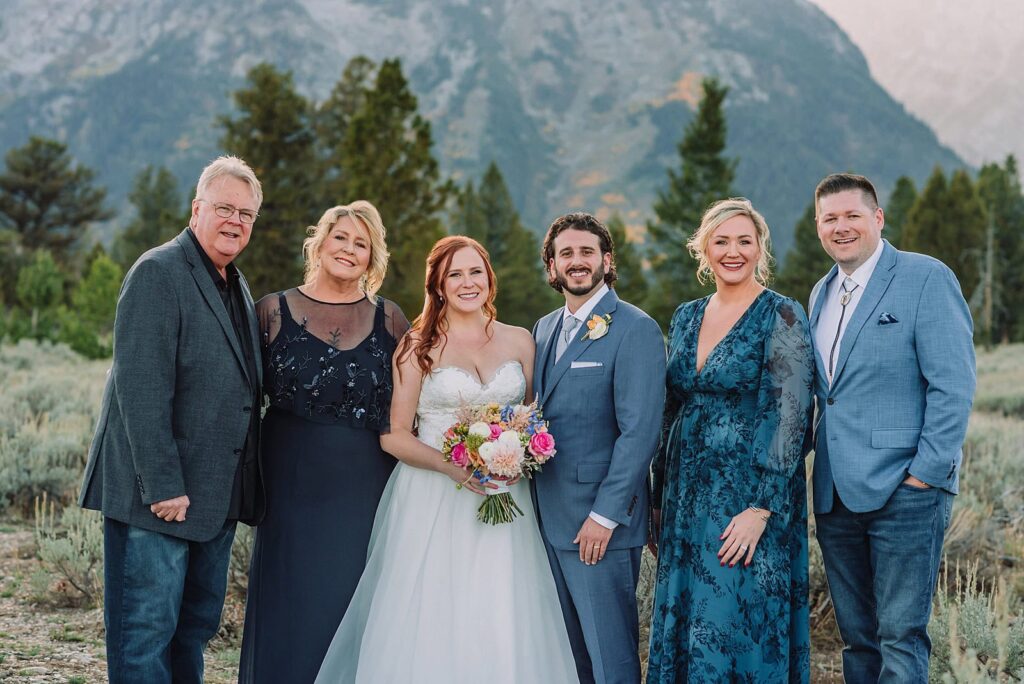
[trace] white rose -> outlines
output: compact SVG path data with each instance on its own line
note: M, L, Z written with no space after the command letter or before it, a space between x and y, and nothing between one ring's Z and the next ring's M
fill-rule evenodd
M521 437L517 431L511 430L506 430L497 439L498 444L511 448L511 447L522 448Z
M469 429L469 434L485 439L489 439L491 434L490 426L486 422L479 421L472 424Z
M493 459L499 448L497 442L491 442L489 441L484 443L479 447L478 452L485 465L489 465ZM484 423L477 423L482 425Z

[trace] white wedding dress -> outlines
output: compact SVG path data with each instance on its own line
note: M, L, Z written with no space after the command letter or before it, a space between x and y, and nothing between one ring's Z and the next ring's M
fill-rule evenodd
M467 490L458 491L450 477L398 463L385 489L376 514L365 571L321 667L316 683L417 684L498 684L573 683L578 681L559 603L526 481L511 487L512 495L524 514L511 523L491 526L476 520L481 497ZM504 363L485 385L459 367L440 367L424 378L417 411L420 440L438 449L444 433L455 421L454 413L461 404L516 403L523 400L526 379L518 361Z

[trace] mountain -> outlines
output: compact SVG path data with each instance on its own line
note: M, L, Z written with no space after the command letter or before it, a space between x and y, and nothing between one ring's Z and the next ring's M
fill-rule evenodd
M97 169L117 202L123 199L135 174L147 163L166 164L189 188L204 163L218 153L216 115L231 110L230 93L242 85L247 69L263 60L293 71L301 91L323 100L351 56L401 57L425 115L433 122L437 153L446 172L457 178L477 178L492 159L498 162L527 224L540 231L558 214L577 207L607 215L618 210L634 228L643 225L657 191L666 185L665 169L677 165L676 146L698 100L702 76L715 75L728 84L729 154L741 158L735 190L753 199L774 228L777 254L785 254L797 219L812 196L814 184L827 172L853 169L871 176L885 193L901 173L923 180L934 165L959 166L959 159L873 80L861 53L829 17L805 0L414 0L149 0L144 3L110 0L8 0L0 25L0 151L24 143L30 132L64 139L79 160ZM310 206L309 221L313 222L323 208Z
M1019 87L1020 74L1024 71L1024 4L1016 0L991 0L981 3L966 3L955 0L863 0L854 4L844 0L812 0L834 18L866 56L872 75L913 113L932 127L942 142L950 146L973 165L1002 160L1010 152L1024 159L1024 90Z

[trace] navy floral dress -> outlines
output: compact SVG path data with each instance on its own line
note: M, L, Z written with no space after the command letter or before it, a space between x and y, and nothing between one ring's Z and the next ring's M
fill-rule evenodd
M700 373L695 368L697 341L709 297L680 305L672 319L669 337L665 434L653 467L654 501L661 502L662 520L647 683L720 682L808 682L809 676L807 513L804 459L807 452L812 411L813 354L806 315L797 302L765 289L709 355ZM722 567L717 556L728 521L751 505L773 511L749 567Z
M261 460L267 498L267 512L256 533L251 564L239 676L240 682L312 683L363 572L376 508L396 461L379 447L379 434L389 429L392 384L391 361L397 342L409 325L398 306L382 298L339 304L321 302L293 289L264 297L256 306L263 340L264 390L269 407L262 421Z

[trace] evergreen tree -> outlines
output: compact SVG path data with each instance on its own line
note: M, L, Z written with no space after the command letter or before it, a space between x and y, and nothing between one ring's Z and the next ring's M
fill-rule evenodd
M317 144L320 150L321 164L320 182L323 198L320 203L324 208L352 202L346 197L342 171L344 166L344 143L351 120L365 103L367 94L372 87L377 68L376 64L364 56L356 56L348 62L339 80L326 100L318 106L316 113Z
M910 210L917 199L917 192L916 187L912 179L906 176L901 176L897 181L887 204L884 209L885 221L884 236L894 247L901 248L903 228Z
M936 167L921 194L909 212L901 240L905 249L928 254L940 260L952 269L958 280L965 297L969 299L979 284L986 220L986 214L973 183L966 171L960 170L954 172L948 183L942 168Z
M72 291L71 300L75 314L96 333L103 335L112 332L117 300L123 276L121 268L108 256L101 254L95 258L82 279Z
M262 185L264 198L259 217L254 225L252 239L238 261L257 299L263 293L289 288L301 282L302 267L301 250L306 227L315 221L326 207L315 206L319 195L316 180L316 163L311 104L296 91L291 73L279 71L270 64L256 65L248 74L248 87L233 93L238 112L235 117L221 117L220 122L225 132L221 142L227 151L244 159L254 170Z
M546 284L546 276L539 258L538 238L523 226L501 173L496 164L492 162L486 171L477 190L470 181L459 196L457 209L453 213L452 228L454 233L467 235L481 242L489 252L498 283L498 293L495 304L501 321L530 329L539 318L558 306L559 302L556 292Z
M173 238L188 223L188 211L183 205L175 177L166 168L149 165L136 176L128 199L134 206L136 215L115 238L113 249L114 258L123 271L127 271L142 253Z
M659 192L654 207L657 220L648 223L648 242L652 249L650 257L654 279L652 296L647 306L648 311L666 330L672 314L679 303L699 297L707 291L696 279L697 263L686 250L686 241L699 225L704 212L714 201L735 195L732 187L737 161L723 156L726 145L727 126L723 106L728 89L715 79L704 79L703 95L693 119L686 127L682 141L678 145L680 169L668 171L669 180L668 189Z
M794 232L794 243L787 255L784 265L779 272L773 288L780 293L793 298L803 304L808 311L810 306L809 299L811 291L818 280L826 274L834 264L832 258L825 252L818 237L815 217L816 207L812 200L796 225Z
M0 227L12 230L17 234L22 245L28 250L47 249L64 266L71 264L74 250L92 222L106 220L114 214L104 206L106 190L94 185L95 171L80 165L74 165L65 145L57 141L33 136L25 146L10 150L5 156L6 168L0 176Z
M403 75L399 59L383 61L377 72L373 86L365 95L365 99L348 124L340 152L342 181L340 195L349 200L366 199L379 209L386 229L391 260L382 294L394 300L411 318L422 309L425 258L433 244L445 234L440 216L453 189L450 183L441 181L439 166L431 151L432 141L430 124L417 113L417 101Z
M40 249L35 252L31 261L21 269L18 275L16 289L18 301L24 309L30 312L31 320L30 335L38 339L46 336L48 326L40 326L40 316L51 313L60 302L63 296L64 286L64 277L59 267L48 250Z
M992 307L992 324L991 337L985 342L1004 342L1024 340L1024 268L1021 264L1024 257L1024 199L1015 158L1011 155L1006 158L1003 168L994 163L984 165L979 174L977 186L982 202L988 211L993 233L991 263L992 290L990 294Z
M629 239L625 223L620 214L615 214L606 222L614 244L614 260L618 278L614 286L619 297L628 302L642 306L647 302L650 295L650 289L644 269L643 259L637 244Z
M22 246L18 235L14 230L0 228L0 305L11 304L17 302L16 286L18 274L27 262L30 256Z

